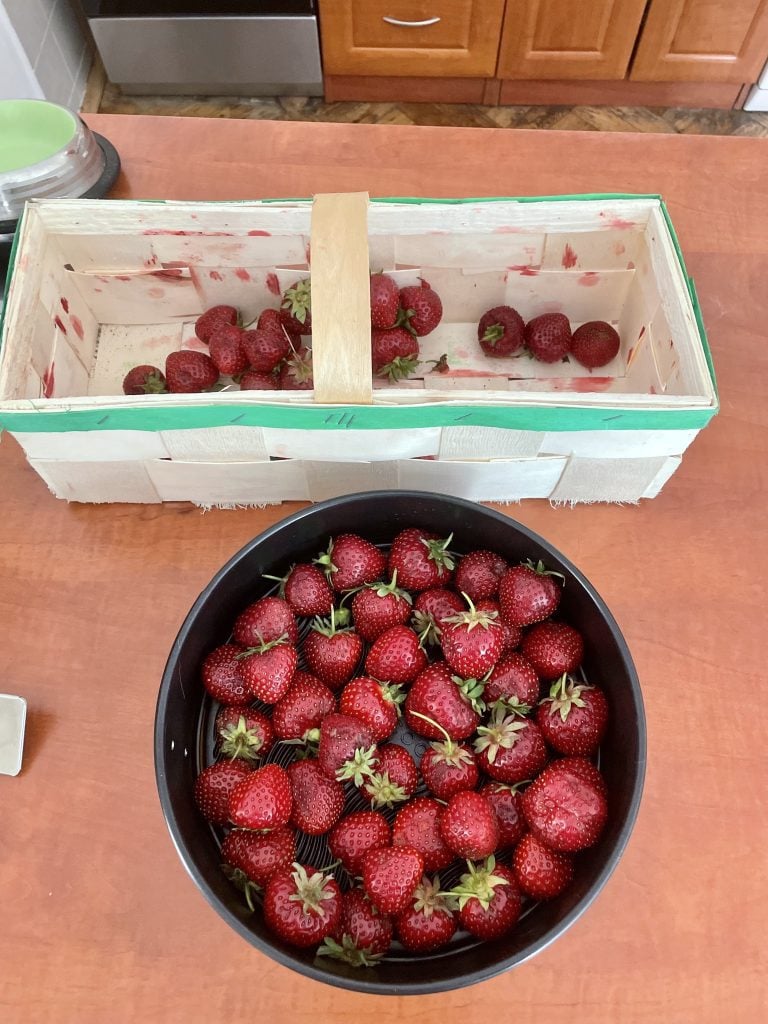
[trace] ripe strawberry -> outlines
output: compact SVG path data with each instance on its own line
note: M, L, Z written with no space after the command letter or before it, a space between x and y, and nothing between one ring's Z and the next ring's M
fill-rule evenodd
M400 305L402 309L402 320L406 327L417 336L424 336L432 332L441 322L443 310L442 303L438 295L429 285L426 281L422 280L420 286L408 286L400 290Z
M521 798L522 809L531 830L544 843L552 849L562 852L574 852L593 845L599 838L607 820L607 805L605 797L597 785L568 769L560 768L553 771L546 770L526 789Z
M278 380L274 374L265 374L250 370L246 370L240 377L240 390L278 390Z
M460 595L443 588L431 588L420 593L415 600L412 626L419 635L422 642L434 645L438 643L447 619L456 614L465 611L465 603Z
M246 687L252 696L266 703L274 704L287 692L298 664L298 656L296 648L287 642L287 636L282 637L248 648L239 656L241 660L241 670Z
M350 875L357 876L361 874L363 857L369 850L389 846L391 839L391 832L388 822L379 811L360 811L346 815L338 822L329 835L329 848L333 858L339 860Z
M313 868L294 862L293 866L276 871L268 881L264 899L264 919L268 927L285 942L302 948L315 946L337 928L341 915L341 892L335 879Z
M390 583L379 582L366 585L354 595L351 605L352 618L357 631L367 642L372 642L389 628L406 623L410 617L412 600L407 592L397 587L396 574Z
M296 645L298 641L298 627L294 616L288 604L282 598L267 596L248 606L236 620L233 630L233 640L247 647L274 640L286 634L289 643Z
M389 737L396 728L399 716L399 703L405 699L398 686L383 683L365 676L360 676L350 681L341 692L339 706L341 712L358 718L367 724L376 743Z
M238 312L236 308L228 305L218 305L212 307L201 314L195 322L195 332L198 338L205 343L209 343L211 333L219 326L223 324L235 325L238 321Z
M236 325L221 324L211 333L209 344L210 357L221 374L232 376L239 374L246 370L248 366L248 360L242 346L242 329Z
M216 762L200 772L195 783L194 794L197 805L205 818L213 824L226 824L229 819L229 801L233 792L240 783L252 774L251 766L242 760Z
M325 572L334 590L340 592L376 582L382 578L387 564L386 556L374 545L356 534L343 534L330 540L327 551L322 553L314 560Z
M415 370L419 362L420 349L418 339L403 327L394 327L388 330L372 329L372 367L375 375L388 378L393 383L410 376Z
M511 869L503 865L497 865L492 855L481 866L468 862L468 873L462 875L459 884L451 891L458 899L460 925L471 933L482 940L492 940L500 937L510 931L519 918L522 907L522 897Z
M414 892L411 904L398 915L395 924L398 937L404 948L410 952L423 953L435 951L448 943L455 933L457 926L456 918L451 908L450 898L441 893L441 884L439 875L435 875L432 882L425 874Z
M276 764L268 764L251 772L235 787L230 796L228 808L230 821L237 827L253 830L276 829L287 825L292 812L293 800L289 776L285 769Z
M610 325L603 321L591 321L581 325L573 334L570 351L576 360L590 370L604 366L612 360L618 354L620 347L620 338L616 330Z
M571 856L551 850L534 835L528 832L520 841L514 853L512 866L517 883L524 894L535 900L546 900L554 898L562 893L572 881L574 872Z
M371 274L370 285L371 327L387 329L395 326L399 309L399 291L396 281L383 273Z
M318 765L327 777L341 781L350 779L358 786L362 784L364 778L372 774L376 751L371 732L367 725L353 716L337 713L330 713L321 722L318 755Z
M241 347L248 365L252 369L261 373L271 373L290 353L290 343L287 335L265 330L252 329L241 332Z
M206 689L214 699L224 704L245 705L250 699L242 673L239 658L245 648L238 644L225 644L216 648L207 655L202 665L202 681Z
M523 319L515 309L509 306L502 305L493 308L484 313L478 324L478 337L482 350L487 356L496 357L508 357L523 348L525 325Z
M363 642L360 636L350 629L337 629L335 615L332 610L331 619L315 619L311 629L304 641L303 650L307 665L316 675L334 691L339 689L353 676L363 651Z
M444 657L450 668L463 678L480 678L492 669L501 656L503 642L497 613L493 612L478 611L470 600L470 608L448 619L441 637L441 645Z
M463 791L454 794L442 810L438 822L441 837L446 845L460 857L478 860L490 855L496 850L499 840L499 825L493 808L485 796L480 793L472 791Z
M219 756L234 759L240 758L250 761L255 761L265 756L272 747L274 740L272 725L268 717L260 712L246 707L232 706L223 706L217 714L215 724L215 731L219 747Z
M463 556L457 565L454 580L454 587L474 602L484 598L491 598L497 594L500 578L509 567L505 560L493 552L485 550L475 550Z
M329 831L337 822L343 811L345 799L344 788L339 782L329 778L323 773L315 760L299 760L292 763L287 769L290 780L293 799L291 822L294 827L309 835L320 835Z
M600 771L594 764L585 758L576 756L577 757L565 757L552 761L547 767L548 772L569 771L591 784L600 792L603 797L607 797L607 788L605 780Z
M372 775L364 781L361 792L370 802L373 807L392 807L396 804L407 800L415 791L419 782L416 764L408 751L396 744L387 744L378 749Z
M275 705L272 711L272 726L277 739L303 739L308 732L318 729L324 717L335 709L336 700L331 690L312 674L301 671L296 671L291 681L289 689Z
M479 773L474 755L465 745L456 743L435 721L424 719L444 736L444 740L431 743L422 756L419 767L426 785L438 799L447 800L457 792L474 789L478 781ZM416 717L423 718L417 711Z
M478 737L474 744L480 769L496 781L515 783L530 779L543 769L548 759L548 754L541 732L535 723L527 719L522 719L513 714L508 714L502 705L496 707L487 726L478 727Z
M379 913L361 889L352 889L342 895L342 910L341 919L337 927L338 939L331 935L325 937L323 944L318 950L319 955L329 956L347 963L354 967L374 966L388 950L391 943L393 927L391 919L386 915Z
M311 314L311 283L309 278L297 282L284 292L282 305L283 313L283 324L292 333L303 335L311 334L312 327Z
M596 687L577 683L564 675L550 688L550 695L542 701L537 710L536 720L546 740L553 749L562 754L588 757L595 753L605 732L608 718L608 705L602 690Z
M266 308L259 315L256 324L256 330L270 331L281 335L286 331L280 309Z
M294 832L289 828L280 828L267 833L260 833L239 829L232 829L223 840L221 851L223 862L232 868L240 871L257 885L263 888L273 873L279 869L289 867L294 861L296 856Z
M397 572L400 586L412 591L420 591L442 586L450 582L455 564L454 560L447 549L452 539L452 535L447 538L439 538L436 534L417 528L407 528L399 533L392 542L387 565L389 574Z
M170 353L166 358L165 369L166 382L168 391L172 393L196 393L205 391L213 387L219 381L219 371L209 356L199 351L187 350L181 350Z
M314 386L313 379L313 364L312 349L302 346L290 353L279 369L279 388L286 390L312 390Z
M428 739L441 740L443 735L431 722L441 726L452 739L464 739L474 732L480 720L480 714L484 707L480 699L484 687L475 680L463 680L452 675L451 670L445 662L435 662L420 673L408 692L404 706L406 722L412 731Z
M409 903L424 871L424 860L421 854L412 848L398 846L368 850L363 859L362 866L363 886L372 903L383 913L396 914L402 911Z
M535 564L530 561L509 569L501 578L499 585L499 600L502 618L513 625L524 626L542 621L552 615L559 605L563 586L556 581L556 577L563 579L562 575L545 569L541 561Z
M280 597L285 599L295 615L306 617L330 615L333 605L333 592L323 572L312 563L301 563L292 566L287 575L281 578L264 574L266 579L280 580Z
M437 801L429 797L415 797L396 814L392 829L392 846L414 849L423 857L425 869L429 871L441 870L455 859L454 853L445 843L440 833L439 822L443 808Z
M518 787L498 782L490 782L481 788L480 793L485 796L493 808L499 824L499 848L515 846L527 831L527 825L521 809Z
M496 598L482 598L475 602L475 607L478 612L496 613L496 620L499 624L501 629L502 645L502 657L517 648L523 636L523 631L521 627L512 625L505 621L501 616L500 604Z
M484 699L489 705L501 700L508 709L522 715L528 714L538 702L540 686L539 679L534 669L522 655L516 652L512 652L503 656L494 668L485 684Z
M569 353L572 338L570 324L567 317L560 313L547 313L531 319L525 327L525 344L529 351L537 360L547 363L554 363L563 359Z
M165 377L160 369L152 365L142 364L132 368L125 377L122 384L123 393L127 395L137 395L165 393L167 390Z
M385 631L372 644L365 661L366 672L375 678L384 681L403 684L412 682L427 665L427 657L420 644L419 638L415 632L405 625L396 625Z
M584 651L583 641L579 632L565 623L546 621L533 626L524 636L520 648L522 654L529 662L542 680L551 681L560 677L565 673L572 673L580 666Z

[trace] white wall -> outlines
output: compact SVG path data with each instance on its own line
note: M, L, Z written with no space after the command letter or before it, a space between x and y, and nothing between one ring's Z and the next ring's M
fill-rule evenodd
M43 98L43 93L35 76L30 62L11 24L6 11L0 2L0 99L11 99L24 97Z

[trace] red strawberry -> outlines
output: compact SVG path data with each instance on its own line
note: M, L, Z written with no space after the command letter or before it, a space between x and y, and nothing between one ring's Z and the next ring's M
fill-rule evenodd
M211 651L204 660L202 668L202 680L205 687L212 697L224 704L241 705L246 704L250 698L241 670L239 657L244 651L243 645L235 644L224 644Z
M465 611L465 603L460 595L443 588L433 588L424 591L418 595L415 601L412 622L412 626L419 635L423 643L434 645L438 643L447 619L456 614Z
M165 374L168 391L172 393L196 393L205 391L213 387L219 381L219 371L209 356L199 351L187 350L180 350L171 353L167 356L165 366Z
M562 893L572 881L574 872L571 856L551 850L534 835L528 832L520 841L514 853L512 866L517 883L524 894L535 900L546 900L554 898Z
M253 830L276 829L287 825L292 812L293 800L289 776L285 769L276 764L268 764L248 774L233 790L229 799L229 819L237 827Z
M463 678L480 678L492 669L501 656L503 641L497 612L477 611L473 603L469 600L470 608L448 619L441 637L441 645L444 657L450 668Z
M296 671L291 681L289 689L275 705L272 712L272 725L276 737L280 739L303 739L310 730L317 730L324 717L335 709L336 701L332 692L318 679L310 673Z
M242 346L242 339L243 331L236 325L221 324L211 333L209 345L210 357L221 374L232 376L242 373L248 366L248 361Z
M142 364L132 368L125 377L122 384L123 393L127 395L137 395L165 393L167 390L165 377L160 369L152 365Z
M560 768L553 771L546 770L526 789L521 798L522 809L532 832L550 848L562 852L574 852L593 845L600 837L607 818L607 805L605 797L597 785L567 769Z
M519 653L513 652L503 656L494 668L485 684L484 699L489 705L501 700L508 709L523 715L529 713L538 702L540 685L538 676L528 661Z
M271 876L276 870L290 866L296 857L294 832L289 828L281 828L267 833L260 833L237 829L231 830L223 840L221 851L223 862L232 868L240 871L259 887L264 887Z
M555 577L563 578L561 574L546 570L541 560L535 564L530 561L507 570L501 578L499 585L499 600L502 618L513 625L524 626L542 621L552 615L559 605L563 586L556 581Z
M243 331L241 338L241 347L248 365L252 369L261 373L271 373L290 353L290 343L286 334L281 335L275 332L257 329Z
M429 797L415 797L396 814L392 830L392 842L394 846L414 849L423 857L426 870L433 871L441 869L451 863L455 858L453 851L446 845L440 833L439 822L443 808L437 801Z
M343 534L330 540L327 551L318 556L314 561L324 570L334 590L340 592L376 582L382 578L387 562L385 555L374 545L356 534Z
M246 608L236 620L233 630L233 640L247 647L274 640L286 634L289 643L296 645L298 641L298 628L294 615L286 601L277 597L269 596L261 599Z
M475 550L462 557L457 566L454 578L454 588L475 602L483 598L491 598L497 594L500 578L509 567L505 560L493 552L485 550Z
M297 282L284 292L282 306L283 312L283 323L286 328L293 333L303 335L311 334L312 327L311 314L311 284L310 279L304 279Z
M481 348L486 355L492 357L509 357L523 347L525 324L519 313L513 307L501 305L488 310L481 318L478 325L478 338Z
M427 658L416 633L405 625L397 625L387 630L375 640L368 653L365 663L366 672L377 679L393 683L411 683L427 664Z
M453 558L447 549L452 539L452 535L447 538L439 538L436 534L417 528L406 528L395 537L391 546L387 566L390 574L397 573L400 586L408 590L419 591L442 586L450 581L455 564Z
M502 657L517 648L523 635L522 627L511 625L501 617L501 610L498 600L494 598L481 598L475 603L475 607L478 612L496 613L496 620L500 624L502 640Z
M339 708L342 713L356 717L367 724L376 743L389 737L397 726L399 715L398 704L405 699L398 686L384 683L361 675L349 682L345 687L340 696Z
M240 377L240 390L278 390L278 381L274 374L265 374L250 370L246 370Z
M229 819L229 801L233 792L241 782L252 774L252 769L246 762L236 760L219 762L211 765L199 774L195 783L194 794L197 805L206 820L219 825L227 823Z
M463 791L454 794L442 810L438 822L441 837L446 845L461 857L476 860L489 856L496 850L499 840L499 826L493 807L483 794L472 791Z
M313 364L312 349L302 346L290 353L279 369L279 387L284 390L312 390L314 386L313 379Z
M341 919L337 927L340 942L333 936L326 936L322 945L318 950L318 954L332 957L356 967L375 965L390 947L393 928L391 920L387 915L382 914L375 908L362 890L352 889L342 895L342 910Z
M418 339L403 327L394 327L388 330L372 329L372 366L375 375L389 378L393 383L410 376L415 370L419 362L420 349Z
M519 918L522 907L522 897L512 870L495 862L495 858L491 856L480 866L468 862L468 873L462 875L459 884L451 891L458 899L460 924L470 933L483 940L493 940L509 932Z
M303 650L306 661L310 669L335 692L353 676L363 651L363 642L360 636L352 630L336 628L335 615L332 611L331 620L317 618L304 641Z
M600 792L602 796L607 797L607 788L605 780L600 771L594 764L585 758L576 756L577 757L566 757L551 761L546 770L553 772L562 770L571 772L593 785Z
M256 329L262 331L266 331L279 334L284 336L286 329L280 309L268 308L260 312L256 325Z
M493 808L499 824L499 848L515 846L527 831L527 825L521 809L520 798L517 787L498 782L489 782L479 790L487 799Z
M195 333L200 340L207 344L213 331L219 326L223 324L235 325L238 321L238 312L236 308L228 305L217 305L207 310L196 319L195 326Z
M219 756L232 759L241 758L251 761L255 761L266 755L272 747L274 736L271 722L267 716L253 709L235 706L223 706L216 716L215 730L219 746Z
M239 657L241 661L241 670L246 687L252 696L266 703L274 704L287 692L298 664L297 649L287 642L287 636L283 637L248 648Z
M398 937L404 948L410 952L421 953L431 952L440 948L448 943L455 933L457 926L456 918L451 908L449 898L442 894L439 874L432 881L425 875L414 892L411 905L401 912L395 922Z
M395 573L390 583L379 582L368 584L356 593L352 601L351 608L352 618L357 632L367 641L372 642L387 629L407 622L411 614L412 599L407 592L397 587L397 578Z
M362 793L371 803L373 807L391 807L406 800L415 792L419 782L416 764L408 751L396 744L386 744L377 751L373 774L363 784Z
M457 743L449 738L443 742L433 742L422 757L419 766L425 783L434 795L441 800L447 800L457 792L474 789L479 779L479 773L475 757L467 746Z
M480 719L480 712L485 708L480 699L484 687L475 680L463 680L452 675L451 670L445 662L435 662L420 673L408 692L404 706L406 721L412 731L429 739L441 740L443 734L431 724L430 720L443 728L452 739L464 739L476 730Z
M570 324L567 317L561 313L547 313L531 319L525 327L525 344L529 351L537 360L547 363L554 363L563 359L569 353L572 338Z
M318 764L327 777L341 781L350 779L358 786L372 773L376 752L371 732L367 725L358 719L351 716L337 713L330 713L321 722L318 755Z
M522 639L520 650L543 681L551 681L560 677L565 673L572 673L580 666L584 651L583 641L579 632L565 623L546 621L533 626Z
M408 286L400 290L400 305L403 311L402 319L408 329L418 336L424 336L432 332L441 322L443 310L442 303L437 293L431 288L427 282L422 280L420 286Z
M591 321L581 325L573 334L570 351L576 360L590 370L604 366L616 357L620 348L620 338L616 330L610 325L603 321Z
M314 947L337 928L341 915L341 892L335 879L313 868L294 862L293 866L276 871L268 881L264 899L264 919L268 927L285 942L300 947Z
M287 575L282 578L264 574L266 579L280 580L280 597L285 599L295 615L306 617L330 615L333 605L333 592L323 572L312 563L302 563L292 566Z
M494 711L488 725L478 727L478 737L474 744L479 766L483 772L497 781L515 783L530 779L543 769L548 759L548 753L540 730L532 721L520 718L513 714L507 714L503 706L498 706Z
M424 860L421 854L412 848L398 846L368 850L363 859L362 866L363 886L372 903L383 913L396 914L402 911L409 903L424 871Z
M329 848L333 858L339 860L350 875L357 876L361 874L363 857L371 849L390 846L391 834L389 824L381 813L374 811L360 811L346 815L338 822L329 835Z
M562 754L589 756L596 751L605 732L608 718L608 704L601 689L584 684L578 684L564 675L550 688L550 695L541 702L537 711L536 720L546 740L553 749Z
M396 281L383 273L371 274L370 287L371 324L375 328L393 328L397 319L399 308L399 291Z
M320 835L329 831L335 825L342 813L345 799L344 788L339 782L329 778L323 773L315 760L300 760L292 763L288 768L293 798L293 806L291 822L296 828L309 835Z

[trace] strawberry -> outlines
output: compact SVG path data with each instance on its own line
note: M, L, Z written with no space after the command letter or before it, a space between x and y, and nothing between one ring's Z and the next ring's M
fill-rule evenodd
M398 937L404 948L410 952L421 953L432 952L446 945L454 935L457 927L456 919L451 907L451 899L441 892L441 884L439 875L435 875L432 882L425 874L414 892L410 906L401 912L396 919L395 925Z
M278 381L275 375L262 373L250 370L246 370L240 377L240 390L278 390Z
M529 662L519 653L514 652L504 655L494 668L485 684L484 699L489 705L501 700L506 708L522 715L528 714L538 702L540 685L538 676Z
M123 393L127 395L137 395L165 393L167 390L165 377L160 369L152 365L142 364L132 368L125 377L122 384Z
M385 817L378 811L360 811L346 815L338 822L329 835L329 848L333 858L339 860L350 875L357 876L361 874L363 857L371 849L389 846L391 839L390 827Z
M534 722L509 713L500 705L495 708L488 725L478 727L478 736L474 745L480 769L493 779L503 782L514 783L532 778L543 769L548 759L548 753L540 730Z
M574 872L571 856L551 850L534 835L528 832L520 841L514 853L512 867L517 883L524 894L535 900L546 900L554 898L562 893L572 881Z
M498 782L490 782L481 788L480 793L485 796L493 808L499 824L499 848L515 846L527 831L527 826L522 812L517 785L509 785Z
M471 600L467 599L471 608L447 619L441 638L441 645L444 657L450 668L463 678L480 678L492 669L501 656L503 641L497 613L477 610Z
M253 830L276 829L286 826L291 816L293 801L290 779L285 769L276 764L268 764L251 772L239 782L230 795L228 807L230 821L237 827Z
M394 327L388 330L372 329L372 367L375 375L388 378L393 383L410 376L415 370L419 362L420 349L418 339L403 327Z
M287 769L290 780L293 799L291 822L294 827L309 835L320 835L329 831L337 822L343 811L345 799L344 788L339 782L329 778L323 773L315 760L300 760L292 763Z
M475 607L478 612L496 613L496 620L500 625L502 641L502 657L517 648L523 635L522 627L511 625L501 617L500 603L494 598L481 598L475 602Z
M305 335L311 334L312 325L311 320L311 284L310 279L304 279L297 282L284 292L282 305L283 313L283 323L287 330L294 334Z
M446 800L459 791L475 789L479 778L479 774L474 754L465 745L456 743L435 721L427 721L445 736L444 740L431 743L422 756L419 767L425 783L437 799ZM416 717L423 717L416 713Z
M195 332L198 338L205 343L209 343L211 333L219 326L223 324L236 325L238 321L238 310L234 307L227 305L217 305L203 312L197 319L195 323Z
M295 615L306 617L330 615L333 605L333 592L324 574L316 565L309 563L301 563L292 566L287 575L281 578L265 574L265 578L280 582L279 596L286 601Z
M455 573L453 586L460 592L464 594L474 602L484 598L492 598L497 594L500 578L509 567L506 561L498 555L490 551L484 550L475 550L463 556L458 563Z
M549 772L554 772L564 770L576 775L593 785L600 792L603 797L607 797L607 788L605 780L600 771L593 763L583 757L563 757L553 761L546 767Z
M334 691L342 687L352 676L363 652L363 642L360 636L350 629L337 629L334 611L329 619L315 619L303 645L304 656L309 667L316 675Z
M226 824L229 819L229 801L233 792L240 783L252 774L251 766L244 761L235 760L214 763L202 771L198 776L195 784L194 795L197 804L203 816L213 824Z
M165 377L168 391L172 393L196 393L205 391L213 387L219 381L219 371L209 356L199 351L187 350L181 350L170 353L167 357L165 364Z
M363 858L362 867L363 886L372 903L383 913L396 914L402 911L409 903L424 871L424 860L421 854L414 849L398 846L370 849Z
M272 711L272 725L276 737L280 739L303 739L309 731L318 729L324 717L335 709L336 700L331 690L312 674L301 671L296 671L286 692L275 705Z
M488 310L480 319L478 326L478 340L483 351L487 356L496 357L506 357L512 355L523 347L525 326L523 319L515 309L509 306L501 305Z
M591 321L581 325L573 334L570 351L576 360L590 370L604 366L613 360L620 350L620 338L616 330L610 325L603 321Z
M516 566L504 573L499 582L499 600L502 618L513 625L524 626L542 621L552 615L559 605L562 589L561 585L557 583L555 577L563 579L562 575L546 569L541 561L535 564L529 560L527 563Z
M215 724L215 730L219 746L219 756L233 759L242 758L249 761L255 761L266 755L272 747L274 740L272 725L269 718L260 712L246 707L223 706L217 714Z
M561 313L547 313L531 319L525 327L525 343L528 350L537 360L547 363L554 363L560 361L568 354L571 344L571 333L570 324L567 317Z
M354 679L347 684L340 695L339 708L342 713L356 717L367 724L376 743L389 737L397 726L399 715L399 703L405 699L397 685L386 684L365 676L361 676Z
M421 641L434 646L438 643L447 619L456 614L465 611L465 603L460 595L443 588L431 588L420 593L415 600L412 627L419 634Z
M237 325L221 324L214 329L210 336L209 349L211 359L220 373L231 376L242 373L248 366L248 360L242 346L242 339L243 331Z
M387 565L389 574L397 572L400 586L413 591L420 591L442 586L450 582L455 564L454 559L447 549L452 539L452 535L447 538L439 538L436 534L417 528L407 528L399 533L392 542Z
M362 784L364 778L372 774L376 751L371 732L367 725L355 717L338 713L330 713L321 722L318 755L318 765L327 777L341 781L351 779L358 786Z
M313 379L313 364L312 349L302 346L290 353L279 369L279 388L286 390L312 390L314 386Z
M379 913L361 889L352 889L342 895L342 914L337 930L340 942L333 935L326 936L318 951L318 955L329 956L347 963L354 967L374 966L388 950L391 943L393 927L391 919L386 915Z
M246 704L250 698L241 670L239 658L245 648L238 644L224 644L211 651L204 660L201 673L204 686L214 699L224 704L239 705Z
M398 319L416 336L424 336L432 332L441 322L443 310L442 303L438 295L429 285L426 281L422 280L420 286L408 286L401 289L399 294L402 313Z
M397 319L399 308L399 290L396 282L390 277L382 273L370 275L370 291L371 323L372 327L386 329L394 327Z
M595 753L605 732L608 718L608 705L602 690L596 687L577 683L564 675L550 688L550 695L541 702L537 711L536 720L546 740L553 749L562 754L588 757Z
M326 574L334 590L340 592L376 582L382 578L387 562L385 555L374 545L356 534L343 534L330 540L327 551L320 554L314 561Z
M495 859L492 855L483 864L477 865L468 862L468 873L462 875L459 884L450 891L458 900L460 925L473 935L484 940L495 940L510 931L519 918L522 907L522 896L511 868L496 864Z
M411 683L427 665L427 657L420 644L419 638L415 632L405 625L396 625L385 631L372 644L365 661L366 672L377 679L393 683Z
M463 680L453 676L446 662L435 662L422 671L409 690L404 705L406 721L412 731L428 739L439 740L443 737L442 732L430 723L435 722L453 739L464 739L474 732L480 720L480 712L485 708L480 699L484 687L475 680Z
M593 845L600 837L607 818L607 803L601 789L594 783L566 768L543 771L521 796L522 810L532 832L551 849L563 852L574 852Z
M392 844L396 847L404 847L416 850L423 857L425 870L434 871L444 868L455 859L454 853L445 843L440 833L439 822L443 808L437 801L429 797L415 797L396 814L392 830Z
M241 670L246 687L252 696L266 703L274 704L287 692L298 664L298 656L296 648L288 643L285 633L282 637L248 648L238 657L241 661Z
M221 848L222 859L225 864L241 872L256 885L263 888L271 876L276 870L290 866L296 857L294 832L289 828L280 828L267 833L260 833L237 829L231 830L224 839Z
M340 889L335 879L313 868L294 862L292 866L280 869L271 876L267 884L264 899L264 919L268 927L285 942L302 948L315 946L336 929L340 919L342 906Z
M415 792L419 782L416 764L408 751L396 744L386 744L377 751L373 774L363 782L362 793L370 802L373 807L391 807L406 800Z
M284 320L284 311L272 308L267 308L260 313L256 325L256 330L274 333L281 337L288 335L291 344L300 344L300 334L297 332L292 332L288 329Z
M282 598L267 596L248 606L235 622L233 630L233 640L247 647L275 640L286 634L289 643L296 645L298 641L298 626L289 605Z
M584 651L583 641L579 632L565 623L546 621L533 626L522 639L520 649L522 654L529 662L542 680L551 681L560 677L565 673L572 673L580 666Z
M453 795L441 812L438 821L440 835L444 843L460 857L478 860L490 855L496 850L499 840L499 826L493 807L483 794L472 791L461 791Z
M252 369L261 373L271 373L289 354L291 350L287 335L271 331L252 329L243 331L241 337L241 346L247 365Z
M390 583L381 582L368 584L356 593L351 604L351 614L357 632L368 642L373 642L384 632L393 626L405 624L410 617L412 600L410 594L397 587L397 578L395 573Z

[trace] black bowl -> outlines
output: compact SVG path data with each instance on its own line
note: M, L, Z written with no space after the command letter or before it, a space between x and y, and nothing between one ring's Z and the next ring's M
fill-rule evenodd
M344 496L303 509L255 538L223 567L195 602L175 641L162 679L155 721L156 774L161 803L171 835L185 867L209 903L242 936L273 959L321 982L359 991L386 994L413 994L451 990L487 979L525 961L555 940L587 909L611 875L629 838L639 807L645 770L646 736L642 696L632 660L620 630L604 602L580 571L543 539L506 516L472 502L423 492L387 491ZM210 761L212 705L200 681L200 665L207 652L228 639L234 619L245 606L275 586L261 576L315 556L333 534L356 531L376 543L388 543L399 529L413 525L426 526L441 535L454 534L453 548L459 552L479 547L495 550L513 564L527 558L540 559L566 577L561 607L563 618L581 630L585 640L584 670L588 679L603 688L610 704L610 725L600 751L600 766L608 785L609 821L598 845L578 855L574 884L557 900L532 906L506 939L480 944L462 932L448 949L420 958L396 951L373 969L358 969L288 947L268 932L259 913L249 914L241 895L221 872L218 835L202 819L192 797L195 776Z

